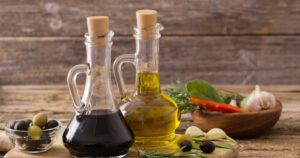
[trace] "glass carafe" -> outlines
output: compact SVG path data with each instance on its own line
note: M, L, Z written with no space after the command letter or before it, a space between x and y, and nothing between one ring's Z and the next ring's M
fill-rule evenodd
M162 93L160 87L159 68L159 39L161 35L160 32L163 28L161 24L155 24L157 26L147 29L134 28L134 35L136 43L136 50L135 54L125 54L120 56L114 61L113 70L120 93L127 101L119 107L122 107L120 108L127 122L133 131L135 136L135 144L141 149L152 149L166 145L170 145L174 141L175 135L175 131L180 122L180 112L175 102L170 98ZM136 69L136 79L133 93L128 93L125 87L121 69L123 63L132 63Z
M74 66L69 72L67 80L71 96L75 110L75 114L73 118L66 129L63 134L63 140L64 144L69 150L72 155L78 157L124 157L133 143L133 134L126 122L119 109L115 105L115 104L111 88L111 51L113 32L111 31L104 37L93 38L86 34L85 37L86 52L87 58L87 64L82 64ZM85 87L83 93L82 100L78 93L76 81L77 76L82 73L86 75Z

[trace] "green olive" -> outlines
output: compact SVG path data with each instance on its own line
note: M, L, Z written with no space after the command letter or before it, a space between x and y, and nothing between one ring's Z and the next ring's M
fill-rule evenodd
M47 122L48 119L46 114L44 113L40 113L36 114L33 118L32 122L34 123L32 124L38 126L42 128Z
M33 140L40 140L42 135L42 129L38 126L34 125L28 128L28 133L29 137Z

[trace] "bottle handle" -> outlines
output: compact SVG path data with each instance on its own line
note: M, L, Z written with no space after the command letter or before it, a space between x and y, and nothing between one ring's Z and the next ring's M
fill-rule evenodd
M69 89L73 103L73 105L77 113L81 114L82 113L85 111L87 106L89 97L84 97L85 99L86 100L82 99L81 101L81 98L78 92L78 90L76 80L78 75L84 73L86 74L86 79L90 79L90 77L88 77L89 71L90 73L90 67L87 65L89 64L81 64L73 66L71 69L70 69L68 74L67 81ZM89 81L85 81L87 82L90 84L92 83Z
M122 72L122 67L124 63L130 63L134 65L135 67L135 63L134 61L135 57L134 54L123 54L125 55L121 55L116 58L113 64L113 73L116 80L117 85L120 93L122 97L124 97L128 91L126 89Z

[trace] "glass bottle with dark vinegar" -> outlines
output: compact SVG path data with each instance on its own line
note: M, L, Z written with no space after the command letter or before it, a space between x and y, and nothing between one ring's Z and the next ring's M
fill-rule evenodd
M111 51L113 32L108 30L108 17L104 16L97 16L95 17L88 17L88 32L85 36L85 41L87 56L87 64L82 64L74 66L69 72L67 80L76 113L63 134L63 140L64 144L69 150L72 155L76 157L124 157L133 143L134 139L133 134L126 122L120 110L116 108L111 88ZM86 73L86 80L83 95L81 100L78 92L76 82L77 75L81 73Z
M137 26L134 30L135 32L134 36L136 40L136 50L135 54L125 54L120 56L114 61L113 70L121 95L127 99L127 102L121 105L121 110L127 122L133 131L135 136L135 144L141 149L153 149L172 144L175 138L175 131L180 122L180 112L176 104L172 99L161 93L158 67L159 55L159 44L160 32L163 28L162 25L156 23L156 16L157 12L154 10L139 10L137 13ZM123 63L131 63L135 65L136 69L136 79L134 92L128 96L128 92L125 88L124 81L122 75L121 68Z

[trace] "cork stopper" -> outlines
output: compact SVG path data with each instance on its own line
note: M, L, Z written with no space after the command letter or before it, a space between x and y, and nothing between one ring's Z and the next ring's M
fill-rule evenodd
M155 27L157 20L157 11L153 10L145 9L141 10L139 10L136 12L137 22L137 27L140 29L146 29Z
M90 16L92 17L87 17L87 24L89 37L92 39L92 47L104 47L107 45L107 41L106 40L104 37L109 31L109 17L107 16Z
M137 28L142 30L142 39L146 40L150 40L154 39L153 32L153 31L155 28L157 21L157 11L148 9L142 9L144 10L140 10L136 11L137 23Z
M87 17L87 22L88 32L91 37L100 37L104 36L108 33L109 29L109 20L108 16L90 16L92 17Z

